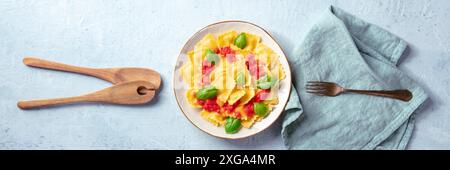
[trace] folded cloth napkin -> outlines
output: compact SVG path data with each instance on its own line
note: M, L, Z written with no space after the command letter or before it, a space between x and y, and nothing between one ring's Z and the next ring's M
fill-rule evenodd
M291 93L290 99L285 110L282 126L282 135L285 145L290 149L405 149L412 133L414 122L414 112L427 98L425 91L406 75L399 70L396 66L400 57L407 47L406 42L392 34L376 26L355 17L335 7L330 6L319 22L314 25L303 41L289 58L292 70L294 88ZM356 94L342 94L337 97L325 97L306 93L305 87L306 81L324 81L335 82L347 88L375 90L384 90L407 89L412 92L413 98L408 102L387 98Z

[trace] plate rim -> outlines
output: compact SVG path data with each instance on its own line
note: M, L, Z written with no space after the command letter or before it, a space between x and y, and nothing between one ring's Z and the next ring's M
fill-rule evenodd
M175 88L175 78L176 66L179 58L182 54L183 48L184 50L187 44L187 43L193 39L193 37L209 27L220 24L225 23L230 23L235 22L249 24L254 26L260 29L266 33L273 41L274 39L275 44L280 48L284 58L286 59L289 71L289 77L291 77L292 82L292 74L291 70L292 70L287 57L285 51L279 43L273 36L273 35L263 28L253 23L247 21L239 20L223 20L205 26L200 29L193 34L190 38L186 40L179 53L172 71L172 87L173 93L179 109L180 109L183 114L189 121L189 122L202 131L212 136L223 139L230 139L235 140L247 138L258 134L264 131L269 128L279 119L286 107L290 97L292 89L292 83L291 81L288 90L289 88L288 98L282 109L280 114L265 128L259 130L252 134L247 135L239 137L229 137L219 136L211 133L205 130L204 130L198 126L188 117L179 103Z

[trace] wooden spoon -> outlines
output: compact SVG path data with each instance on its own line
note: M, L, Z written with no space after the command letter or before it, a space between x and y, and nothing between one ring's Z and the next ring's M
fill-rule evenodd
M48 99L39 100L19 101L17 104L18 107L22 109L31 109L50 106L65 104L84 102L97 102L115 104L124 104L128 105L143 104L148 102L152 100L155 94L156 89L154 85L147 81L137 80L118 84L89 94L79 96L62 98Z
M148 81L154 84L155 89L159 89L161 82L161 78L159 73L153 70L145 68L137 68L133 67L125 68L105 68L101 69L82 67L75 66L54 62L36 58L30 57L26 57L23 59L23 63L28 66L57 70L62 71L78 73L96 77L110 82L114 84L137 80L143 80Z

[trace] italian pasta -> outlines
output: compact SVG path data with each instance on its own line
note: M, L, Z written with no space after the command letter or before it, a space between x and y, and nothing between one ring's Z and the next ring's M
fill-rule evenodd
M262 42L260 37L246 32L239 32L231 30L218 35L208 34L203 37L187 55L188 59L181 68L181 77L189 88L186 93L186 98L188 102L192 107L200 109L200 116L206 120L217 126L225 126L225 133L237 133L241 127L247 128L251 128L254 123L263 119L269 114L274 106L278 104L278 98L277 93L280 81L285 78L285 74L276 53Z

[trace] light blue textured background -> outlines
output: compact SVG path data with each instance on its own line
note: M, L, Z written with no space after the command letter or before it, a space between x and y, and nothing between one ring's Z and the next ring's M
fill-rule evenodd
M187 39L201 27L217 21L234 19L250 21L263 27L272 33L290 55L294 45L298 43L311 25L331 3L365 20L385 28L406 40L410 45L409 56L403 59L400 68L422 85L430 95L431 99L417 116L417 123L409 149L450 149L450 46L450 0L372 0L362 1L358 0L270 1L220 1L198 0L157 1L143 0L125 1L101 0L82 0L78 1L62 0L47 1L43 0L1 0L0 5L0 149L284 149L280 135L280 122L256 136L236 141L219 139L208 135L195 127L183 116L176 104L171 88L172 69L180 49ZM26 67L21 63L24 55L38 56L45 59L81 66L103 67L135 66L152 68L162 73L163 87L155 101L148 105L135 107L97 104L74 105L29 111L24 111L17 108L15 103L20 99L32 99L78 95L110 86L108 82L80 75Z

